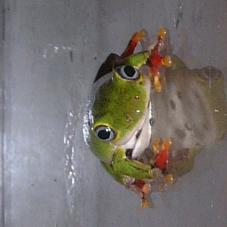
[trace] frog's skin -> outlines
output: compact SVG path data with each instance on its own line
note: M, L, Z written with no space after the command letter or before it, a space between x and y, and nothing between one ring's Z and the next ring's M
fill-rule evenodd
M161 93L157 93L152 90L150 82L147 76L141 73L139 80L125 80L120 76L118 71L114 69L94 82L95 91L92 109L92 120L90 130L90 145L92 150L100 160L109 173L116 179L122 183L129 177L136 179L152 179L157 176L158 171L151 166L137 161L138 156L151 144L151 131L152 133L152 138L166 138L171 137L173 141L172 152L173 163L170 168L176 171L182 163L177 164L177 157L181 155L181 152L187 155L184 165L179 168L176 174L179 175L191 166L194 155L201 147L211 144L223 137L227 127L227 122L226 115L227 111L223 88L223 75L217 69L210 67L204 68L200 70L189 70L177 57L173 57L173 65L171 69L166 70L165 76L166 80L165 91ZM99 126L108 126L115 130L116 135L114 139L110 141L104 141L99 139L96 134L95 129ZM146 52L130 56L131 61L127 60L121 62L121 65L129 64L142 71L141 62L145 63L147 56ZM127 156L127 152L135 146L137 150L135 154L134 151L129 159ZM132 61L139 57L139 61ZM139 134L139 140L135 139ZM152 127L150 122L152 116ZM134 145L136 140L138 144Z
M156 173L150 165L144 164L135 160L128 159L125 152L133 148L142 151L149 146L151 133L149 119L151 115L150 106L150 87L151 89L150 79L138 70L146 63L148 56L148 52L143 52L129 57L122 62L120 66L100 78L97 76L94 86L94 100L92 108L92 119L90 131L90 145L92 150L101 161L103 165L116 179L122 183L129 177L136 179L152 179L155 177ZM115 137L109 141L105 141L98 138L96 129L100 126L107 126L114 130L115 134ZM123 79L119 71L126 65L134 67L139 73L138 79L132 80ZM141 138L138 141L137 137ZM136 141L139 142L135 145Z
M111 54L103 64L100 69L94 81L93 91L90 112L89 137L88 141L92 151L100 160L104 168L119 182L128 186L135 180L152 181L160 176L160 171L151 161L151 165L140 160L143 155L146 148L150 148L155 138L171 138L172 142L171 152L169 161L168 172L174 175L182 175L189 171L192 167L194 158L196 154L202 147L211 145L222 138L226 132L227 128L227 108L224 91L224 78L220 71L212 67L208 67L201 69L190 70L185 65L178 57L172 55L172 66L165 70L163 78L164 84L164 90L159 93L155 92L152 86L151 80L148 75L148 66L146 65L149 55L148 51L144 51L136 54L133 54L126 58L122 58L115 54ZM138 78L131 80L122 77L121 71L126 65L134 68L139 74ZM107 140L99 139L98 129L103 130L102 126L113 130L112 139L105 133L100 136L107 136Z

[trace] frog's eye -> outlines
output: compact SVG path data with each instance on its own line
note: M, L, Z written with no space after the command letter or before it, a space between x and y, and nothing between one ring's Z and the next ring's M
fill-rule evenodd
M97 126L95 129L96 136L101 140L106 141L110 141L114 139L116 134L114 131L114 130L107 126L101 125L103 126Z
M123 79L130 80L137 80L139 77L139 72L133 67L129 65L124 65L119 68L117 70L120 75Z

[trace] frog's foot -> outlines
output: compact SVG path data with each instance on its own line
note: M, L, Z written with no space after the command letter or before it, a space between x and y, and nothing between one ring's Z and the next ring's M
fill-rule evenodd
M158 39L156 45L152 48L150 52L150 56L148 62L150 69L150 73L153 79L154 88L156 92L161 92L162 88L161 81L161 75L160 71L162 67L171 67L172 65L172 60L170 56L166 55L161 55L161 52L165 51L167 49L168 43L167 44L168 38L168 33L167 29L163 28L160 28L158 35Z
M170 185L174 184L175 180L174 176L172 175L174 174L168 174L164 176L164 182L166 185Z
M136 47L137 47L138 43L140 43L144 38L146 34L146 32L143 28L141 31L134 33L129 42L126 48L120 57L125 58L133 54Z
M150 196L148 197L141 197L141 208L148 208L152 207L152 201Z
M141 208L150 208L152 205L151 198L150 193L151 195L151 185L146 183L146 185L145 183L141 190Z
M159 138L153 141L155 142L152 145L153 151L155 155L154 163L155 167L160 169L163 173L167 170L168 162L169 162L169 158L170 148L172 144L172 142L170 138L165 140L162 140Z
M150 196L151 192L151 187L150 183L146 183L145 181L141 180L135 180L133 184L140 196L141 200L141 208L147 208L151 207L151 200Z
M164 174L158 179L157 180L157 181L152 182L151 188L152 186L153 191L162 192L164 192L167 186L171 185L175 183L176 179L173 175L174 174L172 174L166 173L168 174Z
M170 155L170 150L172 143L171 139L170 138L163 140L159 138L156 138L152 144L152 150L154 157L153 163L154 167L158 169L162 172L162 176L156 182L156 183L158 187L158 191L164 191L164 187L170 185L172 185L175 181L174 175L169 172L169 161L171 154Z

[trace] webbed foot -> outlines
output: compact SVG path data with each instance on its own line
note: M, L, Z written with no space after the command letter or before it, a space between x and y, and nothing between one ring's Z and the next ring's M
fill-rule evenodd
M168 43L168 33L167 29L163 28L160 28L156 45L151 49L150 53L149 62L150 72L153 79L154 88L156 92L161 92L162 88L161 81L161 75L160 71L162 67L171 67L172 65L172 60L170 56L166 55L161 55L161 52L165 51L167 49Z

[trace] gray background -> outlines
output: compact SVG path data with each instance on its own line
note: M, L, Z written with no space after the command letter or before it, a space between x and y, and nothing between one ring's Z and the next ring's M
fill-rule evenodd
M1 192L0 218L2 227L119 227L140 226L165 227L169 226L180 227L223 227L227 226L227 157L226 153L227 141L223 141L199 154L194 170L182 178L165 192L153 194L154 208L145 210L139 209L139 198L113 181L101 168L98 161L90 152L84 141L82 133L82 121L91 83L100 64L110 52L122 52L131 34L143 27L147 29L153 38L161 25L169 28L173 49L191 68L212 65L218 67L227 75L227 0L178 0L139 0L135 1L125 0L7 0L1 2L0 18L1 22L0 68L1 80L0 93L1 111L0 115L1 135ZM64 136L66 144L62 143Z

